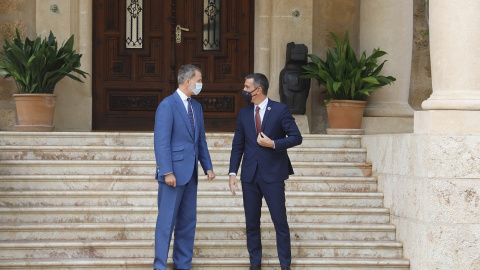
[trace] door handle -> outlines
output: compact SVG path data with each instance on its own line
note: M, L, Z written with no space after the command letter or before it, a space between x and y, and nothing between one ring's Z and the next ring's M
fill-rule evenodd
M184 28L179 25L177 25L176 28L176 43L181 43L182 41L182 31L189 31L189 29L188 28Z

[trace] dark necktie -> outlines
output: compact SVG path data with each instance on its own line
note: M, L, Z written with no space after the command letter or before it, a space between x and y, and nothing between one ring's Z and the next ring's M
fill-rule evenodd
M195 129L194 118L192 109L191 98L187 98L188 104L188 114L191 125L193 132L194 136L195 134Z
M259 133L260 135L261 129L261 122L259 112L260 108L259 106L256 107L255 120L257 133L257 137Z

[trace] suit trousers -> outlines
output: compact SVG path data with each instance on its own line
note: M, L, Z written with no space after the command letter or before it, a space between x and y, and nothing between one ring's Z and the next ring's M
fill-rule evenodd
M247 246L250 256L250 264L253 266L261 266L262 250L260 224L262 202L262 198L264 197L270 212L271 218L273 222L276 232L277 252L281 266L290 266L291 262L291 254L290 233L287 219L285 201L285 182L283 181L268 183L264 181L257 167L253 181L249 183L242 182L243 199L246 222Z
M159 182L158 197L158 213L155 234L155 255L153 268L166 270L168 253L172 235L172 231L175 230L174 235L173 254L174 268L183 269L191 269L196 224L197 192L197 180L193 175L189 182L183 186L172 187L163 182ZM198 171L194 170L194 176Z

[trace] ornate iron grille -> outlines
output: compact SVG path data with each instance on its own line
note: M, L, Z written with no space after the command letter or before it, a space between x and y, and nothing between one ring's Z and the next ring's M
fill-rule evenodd
M143 44L143 0L127 0L126 11L126 48L142 48Z
M221 16L220 0L204 0L204 19L203 42L203 50L220 50L220 28Z

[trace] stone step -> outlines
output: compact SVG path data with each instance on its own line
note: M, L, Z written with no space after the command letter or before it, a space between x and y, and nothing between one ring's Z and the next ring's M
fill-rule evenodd
M0 269L5 270L17 270L21 269L38 270L43 270L47 269L56 270L62 269L75 270L81 269L110 270L125 269L152 270L153 258L136 258L126 257L124 258L89 258L60 260L44 259L1 260L0 261ZM410 269L409 261L404 259L364 258L293 258L292 263L292 269L299 270L346 270L350 269L355 270L401 270ZM219 269L238 270L244 270L248 268L249 264L248 258L218 258L214 260L210 258L193 258L192 265L192 269L201 270L215 270ZM262 260L262 270L276 270L280 269L278 259L270 259L266 258ZM169 258L168 269L171 269L173 263Z
M0 191L44 190L136 190L134 191L147 190L156 191L158 187L156 180L152 176L146 175L0 175ZM377 182L375 178L371 177L319 177L298 176L292 175L285 183L287 191L298 191L363 192L373 192L377 191ZM217 175L215 179L211 181L205 181L201 177L197 190L228 191L228 176Z
M137 175L154 175L156 166L154 161L113 161L77 160L73 161L69 160L2 160L0 163L0 174L28 174L32 173L40 175L49 174L103 174L126 175L134 174ZM372 168L370 163L334 162L291 162L296 175L303 176L353 176L370 177L372 173ZM228 175L229 165L229 161L213 161L213 167L216 174L221 175ZM203 170L199 167L199 174L203 176Z
M68 223L91 222L105 223L106 222L119 222L123 223L134 222L156 222L157 214L157 207L143 207L135 206L129 207L83 206L81 207L4 207L0 208L0 223ZM287 214L289 222L294 223L367 223L384 224L390 222L390 213L389 209L364 207L357 208L351 207L346 208L338 207L287 207ZM221 223L240 222L245 222L244 210L243 207L197 207L197 222L217 222ZM267 207L263 206L261 222L271 222Z
M34 145L39 146L44 145L49 146L56 145L73 146L71 145L98 146L153 146L153 133L105 132L9 132L0 132L0 146L5 145ZM304 134L302 143L299 147L312 147L355 148L360 148L362 135L344 135ZM233 133L207 133L206 136L207 143L209 147L230 147L233 139Z
M16 207L63 206L157 206L157 191L106 191L86 190L83 191L0 191L0 206ZM337 207L383 207L383 193L335 192L304 192L286 191L286 206L314 206ZM198 206L243 206L242 191L237 192L237 196L233 196L230 191L199 191L197 194L197 202Z
M155 160L155 156L153 147L122 146L4 146L0 148L0 160ZM289 156L292 161L338 162L365 162L366 156L366 149L356 148L297 148L288 149ZM212 147L209 149L212 160L223 161L228 161L230 158L231 147Z
M131 257L154 258L154 240L132 240L62 241L50 241L0 241L0 259L21 259L25 258L62 259L90 257L113 258ZM333 258L337 257L362 258L402 258L402 243L394 241L335 241L313 240L300 240L292 239L291 244L293 258ZM196 240L194 246L194 253L196 258L249 258L245 240L216 240ZM277 258L277 248L275 240L262 240L262 250L263 258ZM169 257L173 254L171 247Z
M57 239L68 240L139 240L137 239L149 240L154 239L155 223L44 223L40 224L36 223L31 223L15 224L11 223L9 224L0 224L0 241L39 240L53 240ZM395 230L395 226L391 224L334 224L290 223L291 239L312 240L354 240L358 241L377 240L387 241L396 239ZM245 227L245 223L197 223L195 238L200 240L215 239L241 239L246 240ZM268 240L272 240L276 239L275 229L272 223L262 223L262 239Z

